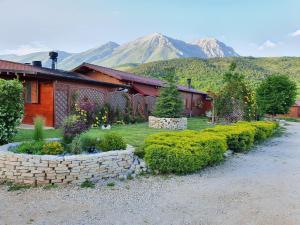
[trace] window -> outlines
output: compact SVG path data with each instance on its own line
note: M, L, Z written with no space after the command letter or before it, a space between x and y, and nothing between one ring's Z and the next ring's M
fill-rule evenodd
M25 88L25 103L39 103L39 85L38 81L26 81L24 86Z

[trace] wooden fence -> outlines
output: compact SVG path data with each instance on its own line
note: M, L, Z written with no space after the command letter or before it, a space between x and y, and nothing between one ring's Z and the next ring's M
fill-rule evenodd
M153 111L156 97L150 96L145 96L138 94L133 95L123 92L118 91L112 92L105 91L92 88L84 88L72 87L65 85L57 85L55 92L55 127L60 127L62 124L65 118L69 115L72 110L72 103L75 99L78 103L79 102L86 100L93 102L101 106L108 103L113 110L117 110L122 113L128 112L128 108L131 108L132 117L134 117L142 115L144 118L148 118L148 115Z

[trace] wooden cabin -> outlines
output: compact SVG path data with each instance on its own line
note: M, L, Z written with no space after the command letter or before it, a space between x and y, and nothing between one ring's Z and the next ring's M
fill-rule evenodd
M127 88L126 85L98 81L77 73L73 72L64 71L56 69L43 68L43 67L24 64L1 60L0 61L0 78L5 79L13 79L18 78L24 84L24 95L25 109L23 121L24 124L33 124L33 119L38 115L44 117L46 121L46 126L52 127L56 125L60 125L67 114L69 110L68 107L70 99L69 97L69 92L73 89L78 89L86 91L93 91L97 90L102 91L113 91L122 88Z
M138 93L147 96L159 96L159 89L166 84L164 81L134 74L126 72L100 66L87 63L83 63L83 64L79 66L72 70L72 71L86 76L91 79L99 81L112 83L117 85L119 84L126 85L130 85L129 93L134 94ZM211 109L211 99L206 92L199 91L188 87L177 85L178 89L181 93L183 98L184 104L184 114L192 116L197 116L204 115L207 110Z
M84 63L71 71L66 71L55 69L44 68L39 61L33 62L33 65L25 64L2 60L0 60L0 78L5 79L18 79L23 82L24 88L25 112L23 120L23 124L33 124L33 119L38 115L44 117L46 121L46 125L52 127L57 127L61 125L63 121L70 111L70 103L72 98L72 94L76 91L81 97L88 96L96 101L100 101L106 93L115 92L126 92L130 94L139 94L143 96L159 96L159 89L165 86L165 82L160 80L141 76L95 65ZM181 92L185 105L184 114L192 116L198 116L202 115L211 108L211 101L207 93L195 90L195 89L183 86L178 86L178 90Z

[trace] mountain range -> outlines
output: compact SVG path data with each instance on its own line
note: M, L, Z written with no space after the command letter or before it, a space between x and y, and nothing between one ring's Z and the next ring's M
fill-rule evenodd
M58 68L63 69L71 69L79 65L84 62L92 63L98 65L109 67L117 67L126 64L140 64L157 61L181 58L190 58L190 57L207 59L208 58L235 56L239 56L232 47L230 47L214 38L200 39L193 42L189 43L169 37L159 33L154 33L121 45L114 42L109 42L96 48L91 49L78 53L71 53L63 51L58 51L59 55L58 62ZM50 67L50 63L48 52L38 52L25 55L0 55L0 59L14 61L24 63L30 63L36 60L42 61L44 67Z

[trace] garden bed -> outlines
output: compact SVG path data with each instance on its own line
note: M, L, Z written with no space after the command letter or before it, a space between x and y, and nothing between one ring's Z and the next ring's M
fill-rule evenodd
M83 182L86 180L96 181L109 178L126 178L126 176L133 174L137 174L142 171L146 170L144 162L140 161L134 154L134 148L128 145L125 150L112 151L92 154L86 154L62 156L40 155L20 154L14 153L8 150L13 146L15 146L21 143L12 143L0 147L0 180L9 180L14 182L34 185L51 184L65 184L74 183L78 184Z

